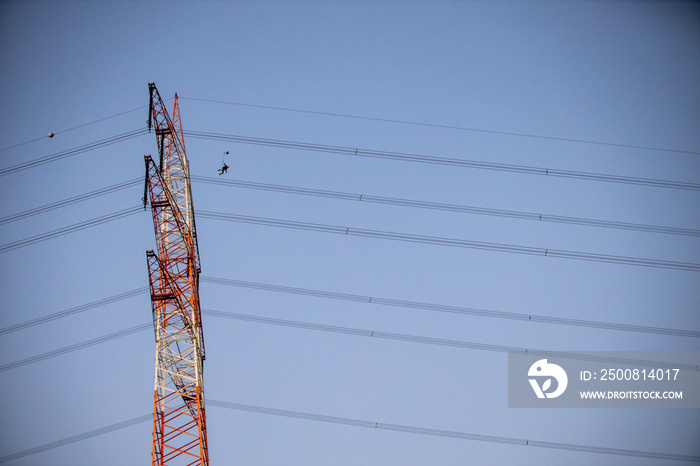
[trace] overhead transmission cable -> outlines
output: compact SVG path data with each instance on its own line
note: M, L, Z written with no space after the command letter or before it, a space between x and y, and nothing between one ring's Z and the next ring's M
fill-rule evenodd
M203 310L204 315L220 318L319 331L414 343L452 347L473 350L514 353L561 358L650 367L665 367L689 371L698 371L698 365L673 362L654 361L630 358L612 357L581 353L554 351L457 340L453 340L421 336L328 325L266 317L210 310ZM152 328L152 323L145 323L75 344L67 346L9 363L0 366L0 373L110 341L140 332ZM30 321L26 324L37 325L44 322ZM55 319L68 315L54 315L50 316Z
M650 367L665 367L698 372L698 365L615 357L581 353L554 351L457 340L428 337L362 329L297 321L204 309L201 313L214 317L279 326L350 335L406 342L494 352L502 352L580 360Z
M625 449L533 440L528 439L463 432L362 420L343 417L324 415L305 412L279 409L210 399L206 399L205 404L212 407L306 420L374 429L450 438L521 446L600 454L689 462L700 462L700 456L686 455L671 453L656 452L633 449ZM152 414L146 414L83 433L0 457L0 464L54 449L152 420Z
M28 328L61 318L89 310L126 299L139 295L148 291L148 287L143 287L98 300L40 317L20 323L0 328L0 336Z
M700 331L688 329L677 329L649 326L556 317L532 314L482 309L432 303L428 303L337 292L293 287L271 284L205 276L201 276L200 281L204 283L252 289L264 291L291 294L379 305L467 315L560 325L594 328L611 330L695 338L700 338Z
M325 116L335 117L359 120L382 122L445 129L484 133L509 136L540 139L575 143L596 145L676 153L696 155L700 155L700 152L676 149L617 143L580 139L540 135L525 133L491 130L469 127L402 120L337 113L307 110L284 107L263 105L208 99L189 97L180 97L180 99L245 107Z
M0 149L0 152L18 147L45 139L48 136L43 136L41 137L40 137L29 140L19 143Z
M75 126L62 130L56 131L52 134L56 135L61 134L98 123L110 119L130 113L148 108L148 106L146 105L124 111L105 117L101 118ZM14 148L34 142L47 138L44 136L42 137L33 139L7 147L0 149L0 152ZM165 100L172 100L172 98Z
M143 183L143 179L134 179L95 190L59 201L48 204L11 215L0 218L0 225L16 221L22 219L38 215L53 210L71 205L108 194L132 187Z
M423 163L476 169L493 170L525 174L549 176L592 181L599 181L653 187L700 191L700 184L696 183L607 174L585 172L489 162L433 156L347 147L293 141L259 138L226 134L195 131L184 131L185 137L264 146L363 157L386 159L397 161Z
M0 463L4 463L29 456L85 440L126 428L148 421L152 421L154 415L150 414L146 414L100 428L62 439L37 446L7 455L0 457Z
M541 248L535 247L450 238L420 235L340 226L242 215L208 211L198 211L198 217L200 218L277 227L346 235L434 245L475 249L578 260L620 264L646 267L672 269L696 272L700 272L700 264L692 263L643 258Z
M119 219L127 217L143 211L142 206L136 206L125 209L102 216L54 230L6 244L0 246L0 254L62 236Z
M0 365L0 372L3 372L65 354L119 338L153 328L153 323L145 323L116 332L57 349L26 358L10 363Z
M325 190L261 183L237 180L224 180L212 177L192 176L192 181L200 183L295 194L302 195L373 203L416 208L450 211L454 212L522 219L618 229L690 236L700 236L700 230L692 229L603 220L517 211L453 204L359 194Z
M300 419L375 429L451 438L522 446L602 454L668 460L692 462L700 462L700 456L686 455L630 449L624 449L565 443L541 441L528 439L444 430L347 418L265 407L207 399L206 402L207 406L214 406L227 409Z
M310 223L207 211L202 211L197 214L202 218L313 231L400 241L485 250L590 261L699 272L700 264L674 261L602 254L493 243L478 241L420 235ZM0 246L0 254L75 232L135 214L141 211L141 206L135 206L123 210L6 244Z
M66 158L128 140L147 134L148 130L144 128L131 131L96 141L77 147L69 149L36 159L11 166L0 170L0 177L15 173Z
M623 222L508 210L407 199L369 195L263 183L238 180L223 180L218 178L192 175L191 180L196 183L208 184L247 189L252 189L328 198L416 208L449 211L460 213L495 216L547 222L646 232L700 237L700 230L695 229ZM0 218L0 225L5 224L98 197L141 184L142 179L133 179L92 191L59 201Z
M67 129L58 131L53 134L57 134L55 135L61 134L81 128L88 126L120 116L141 110L147 109L150 106L146 105L143 105L132 109L124 111L105 117L71 127ZM174 98L170 98L166 100L171 100Z
M200 281L215 284L350 301L469 315L525 321L645 333L700 338L700 331L634 325L543 316L416 302L289 287L203 276ZM203 314L215 317L339 333L388 339L492 351L504 351L561 356L558 352L472 342L458 341L349 328L278 319L210 310L204 310ZM136 296L147 291L147 287L132 290L0 329L0 336L31 327ZM36 362L134 333L148 328L150 324L144 324L101 337L38 355L0 367L0 372ZM624 358L616 358L615 362L631 361ZM696 366L688 366L685 370L698 370ZM578 359L591 359L587 356Z
M193 176L192 180L199 183L213 184L314 196L400 206L448 211L541 221L648 232L700 237L700 230L623 222L514 211L462 205L349 193L251 182L236 180L219 180L211 177ZM0 218L0 225L5 224L115 192L141 184L141 179L134 179L120 183L35 208ZM140 208L134 207L125 211L110 214L81 223L6 245L0 246L0 253L83 229L136 213ZM557 251L552 251L548 255L555 255Z

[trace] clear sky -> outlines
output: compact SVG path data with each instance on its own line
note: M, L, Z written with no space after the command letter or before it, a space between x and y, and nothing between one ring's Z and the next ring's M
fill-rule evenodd
M114 144L110 138L146 128L149 81L155 83L169 107L177 91L184 130L550 169L700 184L700 5L688 2L0 2L0 218L144 176L143 154L157 154L154 134L137 134ZM205 316L205 391L208 399L260 407L491 436L700 456L700 415L697 409L508 409L506 353L365 337ZM201 218L197 222L203 276L227 280L487 310L700 331L700 272L451 247ZM486 208L700 230L700 192L319 152L185 136L193 176ZM151 322L150 301L145 291L136 296L0 335L1 457L152 413L155 344L151 328L11 369L5 365ZM0 329L147 286L146 250L155 248L151 214L147 211L15 249L2 246L140 205L144 186L136 181L127 188L0 226ZM196 210L407 234L698 264L700 260L699 236L654 233L386 205L193 182ZM538 464L665 465L679 462L475 441L334 424L209 406L207 413L211 465L466 465ZM221 285L205 280L201 286L202 309L430 338L559 351L605 351L700 350L699 339L474 316ZM151 424L145 422L8 462L13 465L132 465L150 462ZM54 154L67 156L23 170L2 170ZM227 150L228 174L216 175ZM106 144L91 151L74 151L97 141Z

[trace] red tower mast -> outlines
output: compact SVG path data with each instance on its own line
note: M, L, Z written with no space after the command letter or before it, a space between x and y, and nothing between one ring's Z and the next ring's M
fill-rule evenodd
M205 357L199 298L199 282L200 266L189 172L181 126L177 93L175 97L172 120L168 114L154 83L149 83L150 100L149 117L149 131L154 125L159 154L159 167L149 155L145 156L146 172L146 188L152 211L157 247L157 252L147 250L147 258L156 346L152 466L195 465L208 466L208 458L203 383L203 362Z

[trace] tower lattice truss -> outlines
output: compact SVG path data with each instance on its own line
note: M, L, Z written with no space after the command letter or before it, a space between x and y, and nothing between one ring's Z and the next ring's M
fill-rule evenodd
M180 120L178 101L176 93L171 119L154 83L150 83L149 130L154 126L159 153L159 167L149 155L145 156L146 173L144 203L150 200L157 246L157 251L146 251L156 345L152 465L209 465L208 456L203 385L203 362L205 357L199 297L199 282L200 266L189 170Z

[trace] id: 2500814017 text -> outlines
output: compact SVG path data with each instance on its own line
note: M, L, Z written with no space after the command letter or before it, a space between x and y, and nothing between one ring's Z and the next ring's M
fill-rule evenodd
M580 371L580 381L594 380L609 381L634 381L641 380L674 381L677 379L680 369L632 369L628 368L624 369L604 368L600 370L600 377L598 377L598 372L593 372L585 370Z

